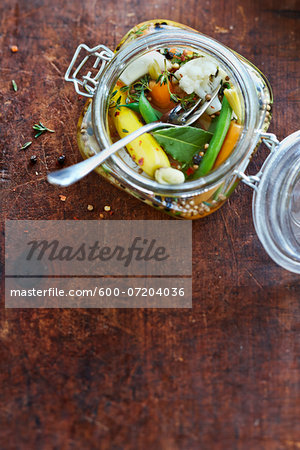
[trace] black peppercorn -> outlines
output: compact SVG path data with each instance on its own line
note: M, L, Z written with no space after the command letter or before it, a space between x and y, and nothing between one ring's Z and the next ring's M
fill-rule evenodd
M35 164L37 161L37 156L36 155L32 155L30 158L30 162L33 164Z
M57 158L58 163L62 165L63 164L64 164L66 158L65 155L62 155Z
M174 53L173 52L167 51L165 54L166 59L170 60L174 57Z
M223 83L220 89L219 94L222 95L224 94L224 90L227 89L231 88L230 87L230 83L226 82L224 83Z
M169 210L172 206L173 198L165 197L166 206Z
M195 165L199 165L203 158L203 157L198 154L197 154L193 156L193 162Z

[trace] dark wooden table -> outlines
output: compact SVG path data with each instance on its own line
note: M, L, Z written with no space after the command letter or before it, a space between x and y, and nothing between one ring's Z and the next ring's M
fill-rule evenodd
M0 449L183 449L300 449L300 371L300 303L299 277L280 268L265 253L255 233L251 213L252 191L241 184L228 203L213 215L193 224L193 310L9 310L1 309L1 420ZM2 239L5 219L98 219L101 212L105 220L124 219L168 219L164 215L111 186L94 173L70 188L60 189L49 185L45 179L47 171L57 169L57 156L66 153L66 165L80 160L76 142L76 124L84 102L64 80L63 76L75 48L81 41L91 45L103 43L113 48L130 27L144 20L162 17L185 23L219 40L242 54L263 70L272 84L275 99L274 116L270 129L281 139L299 128L299 11L296 0L276 1L187 1L150 0L146 3L137 1L53 0L2 0L0 8L0 91L2 218ZM33 140L32 125L40 120L55 130L55 134L46 134ZM261 147L249 169L250 174L258 171L268 151ZM19 150L23 143L34 140L28 150ZM11 79L17 81L18 91L13 92ZM35 153L38 162L32 166L30 158ZM11 45L18 45L19 52L11 53ZM110 205L112 213L103 212L104 205ZM94 206L93 212L86 209L89 203Z

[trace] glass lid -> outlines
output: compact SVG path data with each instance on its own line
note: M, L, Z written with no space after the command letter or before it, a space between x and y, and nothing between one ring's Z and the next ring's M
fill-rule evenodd
M258 236L264 248L271 258L279 265L292 272L300 273L300 130L285 138L279 144L266 160L258 176L259 181L255 188L253 199L253 216L255 228Z

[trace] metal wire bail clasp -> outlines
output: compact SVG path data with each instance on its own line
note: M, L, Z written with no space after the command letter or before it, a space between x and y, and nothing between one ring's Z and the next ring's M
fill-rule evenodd
M275 135L271 133L261 133L260 135L261 139L268 148L269 148L270 152L263 165L259 172L254 175L246 175L243 170L237 170L234 172L242 181L244 183L253 189L257 191L259 183L263 173L263 168L273 152L277 150L279 143L278 139L277 139L276 135Z
M111 60L114 54L109 48L101 44L93 48L89 48L86 44L80 44L77 48L75 52L71 62L66 72L65 76L65 80L73 82L75 87L76 92L81 95L87 97L93 97L100 77L107 62ZM98 69L97 75L92 76L92 72L90 71L85 75L82 76L82 78L76 78L79 72L91 57L96 57L95 61L92 67L94 69ZM76 62L80 52L83 49L87 54L76 68ZM71 73L74 67L76 69Z

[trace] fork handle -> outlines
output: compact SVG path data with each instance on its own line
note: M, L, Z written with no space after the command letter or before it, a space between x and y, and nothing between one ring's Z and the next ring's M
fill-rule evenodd
M51 173L47 175L47 179L52 184L65 187L70 185L78 181L100 165L113 154L143 134L151 131L157 128L171 127L176 125L160 122L154 122L147 124L114 143L109 147L101 151L94 156L66 168Z

